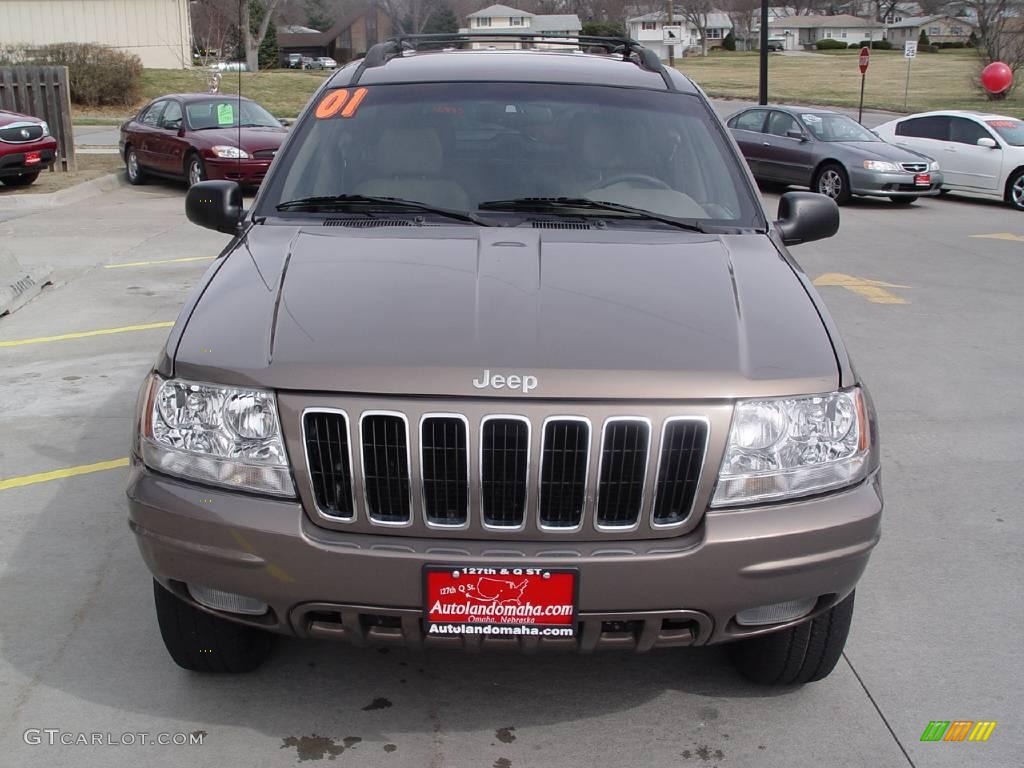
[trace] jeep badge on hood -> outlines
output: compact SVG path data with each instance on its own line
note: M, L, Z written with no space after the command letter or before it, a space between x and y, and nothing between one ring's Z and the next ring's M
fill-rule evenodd
M538 386L538 379L532 375L523 375L513 374L505 376L497 374L492 375L489 369L485 369L482 379L476 379L472 381L474 388L481 389L491 387L498 389L506 387L512 389L520 389L525 395Z

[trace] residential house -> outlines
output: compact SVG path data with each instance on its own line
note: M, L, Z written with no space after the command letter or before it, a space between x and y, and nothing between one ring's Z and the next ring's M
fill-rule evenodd
M673 13L673 20L669 22L667 12L655 12L627 19L628 35L645 46L654 50L661 59L667 59L669 54L668 46L664 41L664 27L681 27L680 43L674 46L674 55L681 56L701 49L701 36L696 26L681 14ZM724 39L732 28L732 24L727 14L716 11L707 14L707 38L708 48L720 47Z
M502 5L493 5L467 15L469 27L460 29L460 32L484 33L496 35L508 34L513 35L532 34L562 40L570 39L580 34L583 26L577 14L535 14ZM544 48L565 46L548 46L541 42L524 42L519 41L506 43L473 43L472 48L518 48L527 47Z
M372 2L354 7L348 14L339 18L331 28L323 32L313 30L278 32L278 47L283 60L290 54L298 54L314 58L328 55L340 64L363 56L371 46L392 37L391 19Z
M188 0L1 0L0 5L0 46L24 46L33 47L62 42L95 43L138 55L145 68L189 68L192 63L191 51L192 35Z
M911 17L887 25L887 39L891 41L894 46L901 47L906 40L918 40L923 29L931 43L954 42L966 43L975 27L974 22L968 18L944 15Z
M879 22L846 14L832 15L806 15L769 19L769 36L773 39L783 40L785 50L813 49L819 40L832 39L848 44L868 40L883 40L885 26Z

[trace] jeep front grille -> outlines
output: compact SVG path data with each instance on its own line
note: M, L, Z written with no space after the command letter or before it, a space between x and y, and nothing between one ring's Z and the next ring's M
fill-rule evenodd
M422 526L466 531L461 535L524 532L597 536L683 527L690 518L700 487L709 435L707 418L669 415L656 421L640 416L600 416L592 421L584 416L551 414L533 418L517 415L383 411L371 410L349 416L343 409L309 408L302 413L303 442L309 474L309 488L319 514L326 519L359 524L356 529L369 531L380 526Z

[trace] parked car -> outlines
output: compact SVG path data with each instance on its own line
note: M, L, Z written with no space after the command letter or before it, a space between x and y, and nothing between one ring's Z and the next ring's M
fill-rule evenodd
M785 38L768 38L766 49L770 52L774 51L777 52L781 52L785 50L786 44Z
M302 62L304 57L300 54L288 54L285 60L285 66L288 68L302 68Z
M819 295L785 246L830 237L840 225L835 201L806 191L782 195L777 222L768 218L752 178L700 88L633 40L609 43L626 55L437 48L436 35L371 47L361 68L342 68L326 79L290 135L251 208L244 211L238 184L208 180L189 189L185 209L191 222L235 236L185 305L140 393L128 486L130 524L151 573L161 636L172 658L186 670L243 671L255 668L270 650L270 633L422 647L617 650L730 643L738 667L754 681L784 685L822 679L839 660L853 615L853 592L879 536L882 506L877 431L870 398Z
M920 113L888 122L874 129L879 136L900 146L939 158L944 172L942 191L964 192L1002 200L1019 210L1024 210L1024 122L1014 117L968 111L951 111Z
M263 179L277 151L287 134L287 129L265 109L253 100L233 96L201 94L175 94L156 98L121 126L119 144L129 183L142 185L150 175L184 179L190 186L207 179L228 179L247 186L257 186Z
M219 71L229 71L236 72L240 71L244 72L248 71L247 63L243 61L219 61L214 63L210 64L210 68Z
M313 68L324 70L332 70L338 67L338 62L332 58L324 56L325 57L317 57L313 63Z
M47 123L41 119L27 115L0 110L0 182L8 186L25 186L34 183L42 170L49 169L54 163L57 157L57 140L51 136Z
M805 186L844 205L853 195L887 197L896 204L910 205L921 196L938 196L943 179L938 163L926 155L887 143L847 115L823 110L783 107L758 107L743 110L731 116L727 123L757 180Z
M316 68L316 60L311 57L303 56L301 59L301 69L312 69Z

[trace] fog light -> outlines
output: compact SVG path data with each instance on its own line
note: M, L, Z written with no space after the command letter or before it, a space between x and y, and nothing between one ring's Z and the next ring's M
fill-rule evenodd
M189 593L197 602L211 609L234 613L252 615L261 615L267 612L267 604L254 598L224 591L190 584L188 588Z
M757 607L739 612L735 618L736 623L743 626L758 626L788 622L804 616L809 613L817 602L817 598L809 598L807 599L790 601Z

